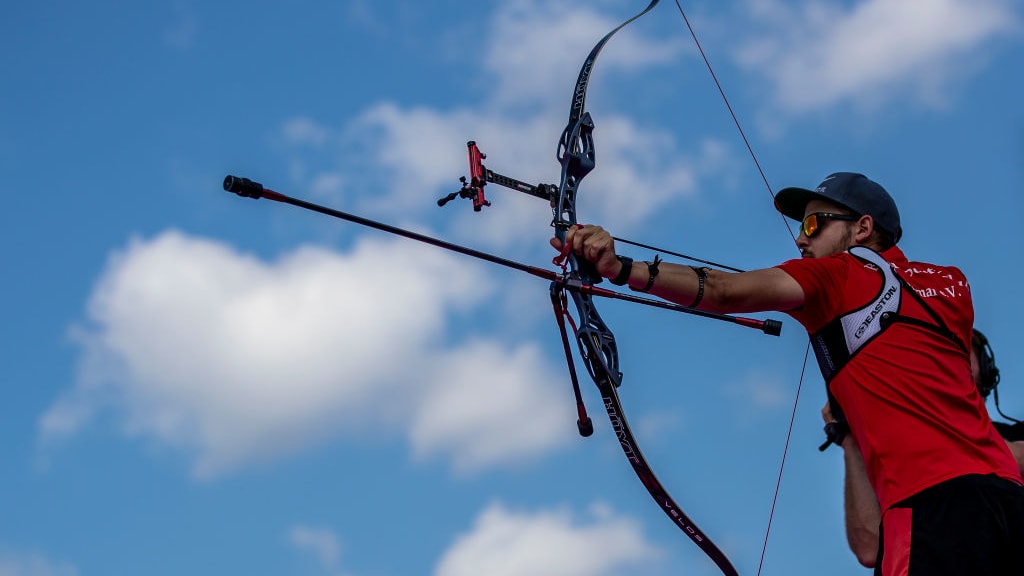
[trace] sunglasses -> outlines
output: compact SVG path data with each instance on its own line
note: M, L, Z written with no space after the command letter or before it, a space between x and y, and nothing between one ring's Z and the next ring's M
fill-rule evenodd
M854 221L858 220L859 216L833 213L817 212L805 216L801 223L801 232L808 238L815 236L821 229L825 220L833 220Z

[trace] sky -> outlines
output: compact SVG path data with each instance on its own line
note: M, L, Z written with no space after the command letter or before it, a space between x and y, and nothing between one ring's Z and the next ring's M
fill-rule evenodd
M225 174L248 177L282 193L550 270L551 208L532 196L488 185L489 207L476 214L464 199L437 207L467 173L466 141L477 141L489 169L528 183L558 183L556 150L580 66L597 39L647 4L642 0L507 0L502 2L379 0L79 2L44 0L9 4L0 20L0 238L6 247L0 255L0 576L93 576L237 573L280 576L718 574L717 568L659 511L627 464L585 371L580 377L596 432L579 437L570 382L545 280L272 201L239 198L220 189ZM785 222L772 208L771 191L786 186L813 187L832 171L860 171L888 188L900 207L905 235L899 244L911 259L957 266L971 279L978 328L988 334L1001 372L1000 405L1009 416L1024 417L1024 367L1016 358L1024 193L1024 5L1010 0L751 0L681 3L765 173L766 187L674 3L666 0L609 41L594 66L587 106L594 119L597 166L579 186L579 221L602 225L618 236L746 269L770 266L798 255ZM597 307L617 339L624 378L619 395L642 452L677 503L745 575L867 574L846 548L842 515L842 456L835 448L820 454L822 386L802 328L782 313L755 315L784 322L780 338L727 323L616 301L599 301ZM620 254L649 261L655 252L620 244Z

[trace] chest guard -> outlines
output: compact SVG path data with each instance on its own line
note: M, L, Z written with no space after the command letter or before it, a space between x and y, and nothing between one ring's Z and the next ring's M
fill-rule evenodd
M897 274L889 263L876 252L863 246L856 246L849 249L849 253L864 262L873 264L883 277L883 283L877 295L863 307L851 311L835 319L810 337L811 342L826 385L844 365L862 348L895 322L911 324L931 331L950 340L967 355L968 350L964 342L951 331L943 320L905 280ZM931 321L900 314L904 294L911 296L929 317Z
M931 331L951 340L966 354L967 349L964 343L950 330L942 319L906 281L896 273L890 264L876 252L863 246L854 246L847 251L861 261L873 264L883 277L883 282L877 295L865 305L838 317L809 338L825 382L830 409L836 421L825 425L827 440L818 450L825 450L830 443L840 444L849 429L842 410L828 386L829 382L852 358L861 349L895 322L908 323ZM904 294L909 294L931 318L931 322L899 313Z
M863 307L851 311L835 319L810 337L811 343L822 374L826 383L864 346L891 324L891 320L898 314L903 296L903 284L890 265L877 253L865 247L856 246L849 249L849 253L862 261L873 264L883 276L883 283L877 295Z

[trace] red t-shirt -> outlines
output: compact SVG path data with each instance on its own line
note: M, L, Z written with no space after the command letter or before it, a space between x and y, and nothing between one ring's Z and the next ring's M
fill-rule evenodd
M841 407L863 455L869 478L883 510L930 486L965 474L995 474L1021 483L1021 476L1010 451L991 423L983 400L971 378L969 356L947 337L918 326L896 321L870 342L864 345L829 383L829 388ZM800 283L806 300L802 308L787 312L813 334L838 317L869 304L878 294L884 278L876 267L845 252L821 258L792 260L777 266ZM960 269L908 261L900 249L893 247L881 254L940 317L969 350L973 318L973 309L969 286ZM899 314L935 323L912 295L904 290Z

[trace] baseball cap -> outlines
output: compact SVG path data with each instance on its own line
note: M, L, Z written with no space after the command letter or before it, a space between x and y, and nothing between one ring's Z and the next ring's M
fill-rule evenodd
M902 235L899 212L893 199L883 187L862 174L847 172L838 172L830 175L814 190L792 187L782 189L775 196L776 207L783 215L798 221L803 219L806 206L811 200L820 199L837 204L850 210L859 215L871 215L876 226L893 236L894 241L898 241Z

